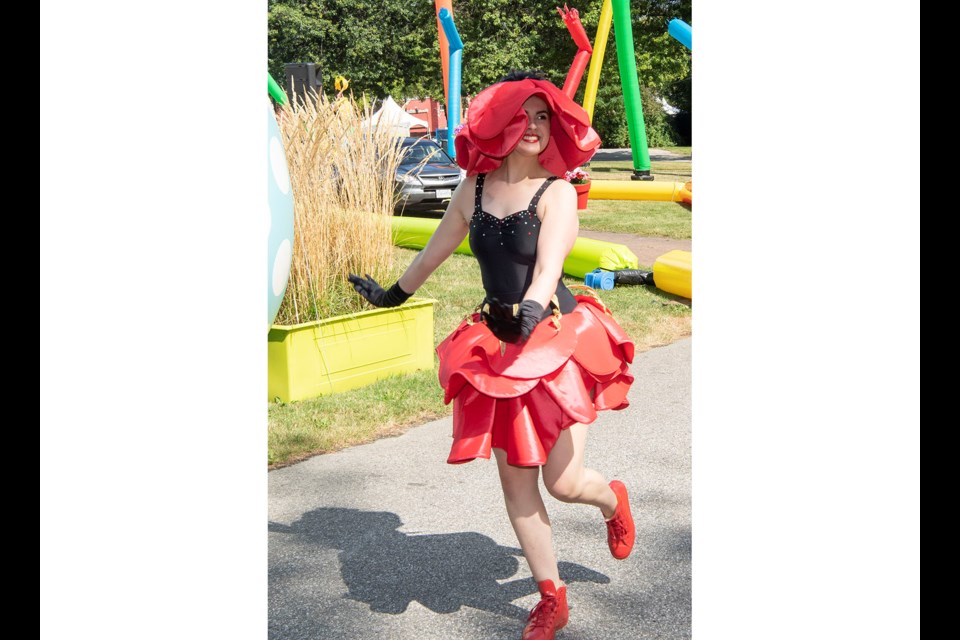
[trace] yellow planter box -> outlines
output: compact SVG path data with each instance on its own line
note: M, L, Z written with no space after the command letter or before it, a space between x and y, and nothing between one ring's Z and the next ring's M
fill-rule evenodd
M375 309L303 324L286 326L273 325L268 334L268 401L292 402L361 387L385 377L434 367L434 341L433 312L435 300L412 298L400 307Z

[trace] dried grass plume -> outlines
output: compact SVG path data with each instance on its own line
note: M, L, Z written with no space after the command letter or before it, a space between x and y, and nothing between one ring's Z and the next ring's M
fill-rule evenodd
M295 229L291 270L285 296L275 321L279 325L291 325L354 312L369 308L347 281L347 273L369 273L380 282L390 274L394 266L391 221L396 200L394 175L400 159L397 139L388 127L370 126L366 124L372 114L371 106L361 105L351 98L339 98L332 101L320 94L305 100L295 100L278 109L278 122L285 149L293 192Z

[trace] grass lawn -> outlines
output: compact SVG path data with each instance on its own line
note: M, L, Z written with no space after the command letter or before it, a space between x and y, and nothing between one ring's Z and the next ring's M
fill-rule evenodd
M625 200L596 200L590 199L586 210L580 212L580 228L586 230L626 233L644 236L684 239L692 239L692 219L690 206L682 203L672 202ZM691 182L691 163L686 161L651 162L651 173L657 182ZM632 161L593 161L588 168L592 178L598 180L630 180L633 172Z

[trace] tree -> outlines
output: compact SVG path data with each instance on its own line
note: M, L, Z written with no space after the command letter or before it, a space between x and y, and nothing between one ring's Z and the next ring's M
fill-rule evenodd
M332 92L333 79L339 75L347 76L354 92L376 96L418 94L432 88L423 82L427 74L426 65L440 54L434 27L427 29L421 18L432 16L432 10L425 14L426 4L417 5L396 0L373 2L357 0L271 0L268 10L268 67L271 74L279 81L285 77L284 65L293 62L316 62L321 69L325 88Z
M391 95L397 98L432 96L442 101L444 92L434 0L270 0L268 7L268 69L283 84L285 63L314 62L318 64L330 94L333 80L338 74L349 78L352 92L382 98ZM562 86L577 49L557 11L557 0L465 0L453 3L455 23L464 45L461 87L464 96L471 96L512 69L541 69L557 86ZM631 9L638 80L646 95L673 97L680 95L677 86L690 76L690 52L667 33L667 24L672 17L690 21L691 0L632 0ZM628 145L616 52L616 35L612 28L600 80L594 124L606 144ZM602 0L567 3L578 10L590 42L595 40ZM582 102L586 75L575 98Z

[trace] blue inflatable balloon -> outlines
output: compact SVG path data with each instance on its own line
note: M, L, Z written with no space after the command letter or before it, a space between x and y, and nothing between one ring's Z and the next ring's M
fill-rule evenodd
M268 273L267 277L268 297L268 330L273 323L280 308L289 278L294 238L294 203L287 163L280 133L273 107L268 100L267 108L268 118L268 193L269 217L268 240Z
M689 24L682 20L675 18L668 23L668 33L687 48L692 50L692 29Z

